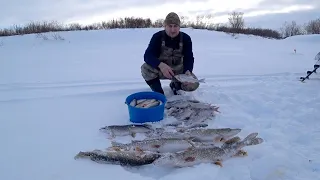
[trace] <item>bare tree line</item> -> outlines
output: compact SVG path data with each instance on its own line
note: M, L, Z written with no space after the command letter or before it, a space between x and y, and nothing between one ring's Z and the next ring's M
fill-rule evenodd
M320 34L320 19L312 20L307 23L303 25L298 25L295 21L289 22L285 22L279 31L274 30L270 29L258 28L251 28L245 26L244 13L235 11L229 14L228 23L224 24L215 23L207 22L213 19L213 15L197 16L195 21L188 21L188 17L181 16L182 25L180 27L185 28L204 29L224 32L232 34L247 34L259 36L267 38L282 39L288 37L297 35L310 34ZM116 19L108 21L103 21L99 23L94 23L90 25L82 25L77 23L67 24L63 24L55 21L51 22L32 22L22 26L15 25L9 28L0 29L0 36L9 36L29 34L35 34L39 33L63 31L96 30L108 29L123 28L158 28L163 27L163 19L159 19L153 22L148 18L126 17L124 18Z

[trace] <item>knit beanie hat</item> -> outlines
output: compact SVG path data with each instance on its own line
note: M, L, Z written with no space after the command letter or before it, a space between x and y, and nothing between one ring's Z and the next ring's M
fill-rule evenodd
M175 24L179 26L180 26L180 20L179 16L175 13L173 12L171 12L166 16L164 24L165 23L166 25L171 24Z

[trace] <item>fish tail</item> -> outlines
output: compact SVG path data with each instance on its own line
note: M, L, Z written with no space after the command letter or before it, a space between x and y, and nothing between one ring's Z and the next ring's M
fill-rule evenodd
M183 133L184 132L188 129L184 127L176 127L177 132Z
M111 142L112 147L117 147L124 148L126 145L123 143L118 142L114 141Z
M201 78L203 79L199 79L198 82L203 83L205 83L205 78Z
M185 141L187 141L192 147L196 147L195 143L193 142L191 138L186 138Z
M261 138L256 137L258 136L258 133L254 132L256 133L252 133L250 134L245 138L241 141L237 143L236 143L238 147L243 148L241 147L256 145L263 143L263 139Z
M142 126L146 127L144 128L152 129L152 125L150 124L143 124Z

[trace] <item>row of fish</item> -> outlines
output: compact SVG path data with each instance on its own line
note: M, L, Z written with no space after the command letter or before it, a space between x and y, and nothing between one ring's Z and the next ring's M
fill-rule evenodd
M139 108L149 108L158 106L163 104L164 103L160 100L154 99L134 99L130 102L130 106L131 106Z
M237 136L224 140L222 145L220 146L216 143L212 141L202 142L196 142L189 139L166 138L162 138L147 140L132 141L131 143L124 144L113 142L111 147L107 148L105 151L99 150L84 152L79 152L75 157L76 159L81 158L87 158L93 161L100 163L112 164L130 166L138 166L151 164L163 166L183 167L196 165L202 163L213 163L222 166L222 161L235 156L246 156L247 154L242 148L246 146L261 144L263 141L261 138L257 137L258 133L252 133L242 140ZM228 137L230 134L224 136Z
M165 130L161 128L157 129L154 129L151 125L145 124L140 124L134 125L136 124L132 124L128 125L112 125L103 127L99 129L101 132L105 133L108 137L108 139L113 139L118 136L128 136L136 137L136 133L140 133L148 135L154 133L159 134L155 132L159 132L160 133Z
M217 133L214 131L229 131L232 133L235 131L237 132L238 130L231 130L230 128L220 129L205 129L199 130L199 128L206 127L209 125L205 124L194 124L189 126L177 127L180 124L168 123L170 124L165 124L165 126L161 128L153 128L151 125L147 124L141 124L119 125L111 125L100 128L99 130L103 133L107 135L108 139L113 139L120 136L130 136L134 138L135 138L137 134L142 134L146 136L147 138L168 137L176 137L189 138L195 134L193 133L197 133L201 132L204 134L209 133ZM166 126L175 126L176 128L176 132L170 132L166 131ZM202 136L203 137L204 136L200 135L199 138Z
M220 113L219 108L218 106L215 106L211 104L202 102L196 100L192 100L178 99L180 100L171 101L167 102L165 106L166 111L167 115L173 117L177 120L176 125L181 127L189 126L197 124L205 124L214 117L215 117L216 113Z
M203 128L208 126L207 121L211 119L215 116L215 112L219 112L218 107L213 105L194 100L179 99L181 100L169 101L165 104L167 116L171 116L175 118L175 122L167 124L159 128L155 128L151 125L146 124L132 125L117 125L105 126L99 130L108 135L111 140L118 136L130 136L134 138L138 134L143 134L147 137L142 140L133 140L127 143L118 142L114 140L111 141L111 146L103 150L96 150L78 153L74 158L87 158L99 163L114 164L125 166L139 166L151 164L162 166L184 167L196 165L202 163L213 163L222 166L222 161L232 157L241 156L245 156L248 154L241 148L248 146L261 144L264 141L258 137L258 133L251 133L242 140L238 135L242 129L234 128ZM163 102L152 99L144 99L142 100L134 100L129 104L136 107L147 108L154 107L159 105ZM174 132L167 131L169 126L174 128Z
M239 133L240 133L241 129L221 128L217 129L191 129L184 132L164 132L161 134L152 138L148 138L143 140L133 140L129 143L124 144L117 142L113 141L111 142L112 146L107 149L120 150L128 150L151 151L155 151L161 153L174 152L181 151L185 149L196 145L205 143L214 144L222 143L226 141Z

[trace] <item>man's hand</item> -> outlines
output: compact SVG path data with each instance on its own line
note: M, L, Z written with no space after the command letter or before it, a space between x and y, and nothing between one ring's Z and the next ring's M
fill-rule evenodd
M163 75L167 78L171 79L174 74L171 68L172 67L170 67L166 64L162 62L161 62L158 67L159 67Z
M185 73L187 75L191 75L191 73L188 69Z

